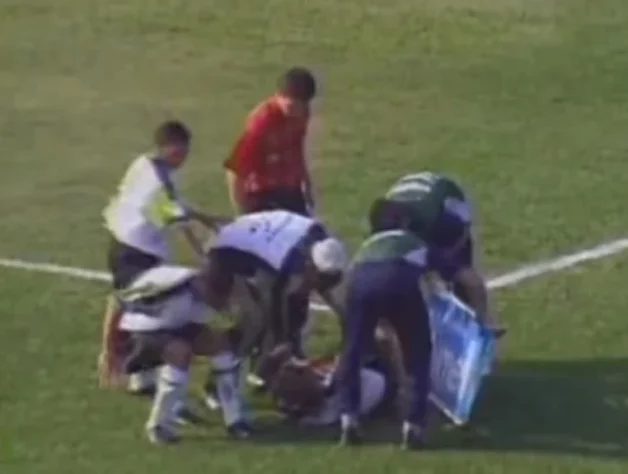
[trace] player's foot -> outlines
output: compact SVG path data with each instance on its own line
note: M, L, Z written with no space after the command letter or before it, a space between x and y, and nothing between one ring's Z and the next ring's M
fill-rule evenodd
M181 439L179 435L169 428L161 426L156 426L145 429L149 440L152 444L159 445L168 445L178 443Z
M243 421L238 421L227 427L227 431L230 436L236 439L242 440L249 439L252 435L252 428L247 422Z
M153 397L156 392L157 383L155 370L146 370L148 371L136 372L129 376L127 390L130 394L138 396Z
M340 446L355 446L361 444L363 440L360 430L357 426L349 426L341 429L341 434L339 442Z
M255 393L259 393L264 392L266 388L266 383L260 377L253 373L249 373L246 377L246 381L248 385L252 388Z
M362 442L362 438L357 418L351 415L347 414L342 414L340 418L341 435L340 437L339 444L342 446L351 446L360 444Z
M178 424L183 425L200 425L204 423L204 419L187 406L183 404L175 409L175 420Z
M401 447L405 450L421 450L424 446L424 431L420 426L412 424L406 422L403 424L402 431L402 443Z
M131 395L140 397L153 398L156 392L156 386L152 385L148 386L144 386L140 387L128 386L127 392Z
M221 405L218 396L216 392L216 388L213 386L207 386L205 389L204 402L208 409L212 411L216 411L220 409Z

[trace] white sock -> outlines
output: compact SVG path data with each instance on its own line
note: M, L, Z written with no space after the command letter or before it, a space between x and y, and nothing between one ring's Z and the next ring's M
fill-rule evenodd
M344 430L351 428L354 428L358 426L358 423L356 418L348 414L342 414L340 418L341 424L341 428Z
M214 371L217 395L222 409L223 417L226 427L245 419L245 409L241 389L240 379L239 362L232 353L223 353L210 358Z
M136 372L130 375L129 380L128 386L128 390L132 392L139 392L143 390L148 389L156 385L157 381L157 369L150 369L147 370Z
M159 375L156 394L153 403L149 418L147 424L147 428L151 429L159 426L171 428L174 421L175 410L178 404L182 403L185 398L189 374L187 370L184 370L171 365L164 365L159 371Z
M422 435L423 430L421 426L407 421L404 421L402 427L402 433L404 434L412 432L414 434L418 436Z

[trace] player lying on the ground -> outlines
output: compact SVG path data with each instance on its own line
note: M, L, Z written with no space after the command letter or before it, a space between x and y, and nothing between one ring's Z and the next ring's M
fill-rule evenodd
M474 257L473 224L471 207L462 187L450 178L436 173L425 172L403 176L388 190L384 198L378 200L374 210L373 217L376 221L385 225L386 221L394 219L397 213L407 213L412 220L408 228L428 246L427 263L431 270L435 270L443 281L453 285L454 293L474 310L479 320L488 326L498 327L499 323L488 304L488 293L485 281L476 264Z
M316 359L312 360L300 357L292 351L290 345L284 344L267 353L260 362L260 374L266 383L269 394L273 397L278 409L287 416L303 425L312 426L320 426L333 425L339 422L341 417L340 394L334 378L338 357ZM378 328L376 335L376 344L372 355L366 357L360 369L361 396L359 410L361 417L385 416L395 414L399 392L399 381L403 379L403 368L396 340L388 329Z
M286 211L276 210L243 215L219 230L208 251L208 271L221 285L221 292L236 303L245 322L241 329L241 346L245 354L250 349L257 349L261 353L283 342L289 342L298 353L302 354L301 334L305 322L300 311L293 312L291 302L295 296L299 299L315 290L333 308L338 307L330 291L340 281L348 261L347 253L339 240L332 238L317 220ZM211 403L211 386L208 395Z
M110 236L108 255L108 267L112 276L114 290L124 289L142 273L169 261L171 256L167 240L167 229L173 224L177 223L198 256L202 255L202 248L192 231L187 225L188 221L196 220L212 228L225 219L211 218L191 208L183 203L175 185L174 174L187 160L191 138L191 133L183 123L172 121L161 124L155 133L155 151L139 157L130 165L119 186L118 191L104 212L105 224ZM106 368L112 364L107 360L113 356L113 350L104 344L99 363L103 375L102 384L106 385L109 377ZM114 321L120 317L120 307L115 297L109 297L105 319Z
M341 406L341 444L356 444L361 438L359 423L360 413L359 408L362 395L360 380L361 362L372 346L376 327L384 321L394 330L399 342L408 389L402 408L402 444L404 448L416 448L422 445L425 432L430 375L431 350L432 346L429 315L419 282L427 271L427 246L415 235L407 230L410 219L405 213L389 214L386 220L371 218L371 235L362 244L355 256L344 282L344 310L342 351L336 377ZM378 211L377 202L373 207L373 211Z
M151 269L141 275L117 294L124 308L119 321L107 320L104 327L105 345L110 348L117 348L108 375L118 376L122 372L131 373L160 367L155 397L146 428L149 439L155 443L172 443L179 439L175 429L176 407L182 404L186 396L190 364L193 356L206 356L215 369L215 380L225 423L229 433L239 438L245 438L251 435L243 404L239 381L239 361L233 353L233 344L227 332L210 329L205 323L212 311L224 309L223 280L207 265L199 271L175 266L162 265Z

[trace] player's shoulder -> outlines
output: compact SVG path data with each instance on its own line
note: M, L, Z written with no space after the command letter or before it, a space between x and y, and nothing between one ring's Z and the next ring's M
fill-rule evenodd
M376 232L370 235L365 241L366 242L394 241L401 242L406 242L409 244L420 246L424 244L422 239L414 233L404 228L405 229L398 228L400 229L393 229Z
M132 157L128 165L128 169L139 170L147 170L152 167L152 162L153 156L149 153L142 153Z
M155 162L156 162L154 155L148 153L144 154L141 154L133 158L127 168L124 179L125 182L134 186L151 186L159 182L159 171L156 166Z
M388 193L390 195L420 195L425 196L435 194L454 195L460 197L464 197L464 191L458 180L447 174L438 172L427 171L410 173L399 178L391 187Z
M401 254L419 249L426 248L424 241L416 234L405 229L393 229L389 230L385 230L373 233L364 240L358 250L357 255L363 254L366 255L373 253L385 255L389 254L394 255Z
M271 123L282 117L282 113L275 97L271 96L258 103L248 114L246 122L248 127L259 126L267 123Z

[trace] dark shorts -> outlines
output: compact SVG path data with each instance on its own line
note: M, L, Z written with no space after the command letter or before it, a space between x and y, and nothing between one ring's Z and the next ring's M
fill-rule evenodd
M157 257L120 242L111 236L108 252L108 268L112 276L114 289L118 290L125 288L142 273L161 264L162 260Z
M195 339L206 326L202 324L197 324L191 323L179 328L153 331L143 331L133 332L123 331L122 334L124 345L123 349L125 354L123 366L124 371L129 374L151 369L162 365L163 361L163 352L168 343L176 339L180 339L192 343Z
M308 216L309 214L305 197L302 191L298 189L277 189L248 194L246 198L247 207L244 211L248 213L279 209L290 211L301 215Z

